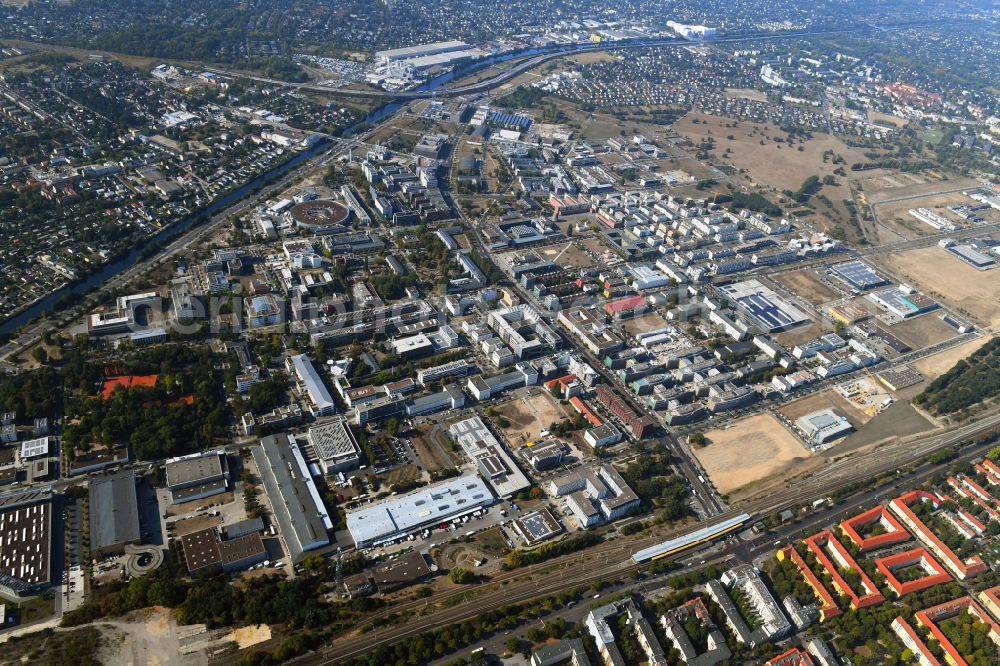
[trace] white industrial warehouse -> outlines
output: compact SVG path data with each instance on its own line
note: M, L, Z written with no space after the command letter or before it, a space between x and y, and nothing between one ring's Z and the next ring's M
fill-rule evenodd
M485 483L478 475L465 475L419 489L411 493L386 499L347 514L348 529L358 548L364 548L398 539L425 528L437 525L474 512L493 503L494 497Z

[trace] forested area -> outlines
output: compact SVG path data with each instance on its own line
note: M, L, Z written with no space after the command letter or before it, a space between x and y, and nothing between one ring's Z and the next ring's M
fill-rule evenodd
M916 404L935 414L951 414L970 407L980 402L994 397L1000 393L1000 338L993 338L968 358L959 361L947 372L929 384L925 390L913 400Z
M223 434L226 422L226 408L221 384L216 376L211 351L178 345L151 348L135 354L111 367L76 358L67 365L65 380L67 391L67 423L64 431L63 446L67 453L88 449L94 444L113 445L126 442L131 444L133 455L138 459L149 460L195 451L210 445ZM148 387L116 387L106 398L95 394L102 378L114 375L157 375L155 385ZM71 387L81 392L70 397L68 391Z
M666 521L679 519L687 515L687 489L680 477L671 473L664 474L663 470L669 470L669 455L663 447L651 454L642 454L622 472L625 480L641 499L645 507L656 512L658 519Z
M0 384L0 412L16 412L18 421L24 423L29 423L36 418L55 416L58 396L58 387L60 379L57 372L48 366L40 369L4 377Z

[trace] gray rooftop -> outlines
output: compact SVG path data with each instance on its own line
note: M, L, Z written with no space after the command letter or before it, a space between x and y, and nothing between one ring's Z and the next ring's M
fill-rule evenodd
M252 449L254 458L260 472L275 517L289 550L292 561L297 563L305 551L330 543L327 528L332 528L332 524L301 454L295 456L289 437L283 434L264 437L258 446Z
M425 526L447 521L458 515L493 503L494 499L484 482L476 475L465 475L422 488L408 494L389 498L347 513L348 528L356 543L366 545L393 538Z
M134 471L123 471L111 475L94 477L89 482L90 548L95 551L125 543L138 542L140 538L140 532Z
M319 458L328 462L335 462L345 458L357 458L360 450L354 436L346 422L337 420L331 423L310 428L307 435L308 439L313 446Z
M166 464L166 476L167 486L172 489L197 484L201 484L220 479L223 475L222 455L218 452L211 452L206 454L168 460Z

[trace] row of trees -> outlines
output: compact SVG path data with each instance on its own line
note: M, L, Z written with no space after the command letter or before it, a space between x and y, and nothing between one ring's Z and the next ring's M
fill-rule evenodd
M527 566L582 550L601 542L601 536L593 532L584 532L575 536L558 541L544 544L532 550L515 549L509 552L504 560L503 567L507 569L513 569L523 566Z
M290 629L341 631L353 626L362 615L377 609L385 603L377 598L360 598L341 603L326 603L321 597L330 572L325 568L306 572L290 580L275 576L257 578L240 586L230 585L223 576L187 582L183 580L173 564L168 564L145 576L135 578L124 584L112 584L97 588L95 598L63 616L62 626L76 626L90 623L103 617L121 615L134 610L151 606L163 606L176 609L178 622L182 624L207 624L210 628L280 622Z

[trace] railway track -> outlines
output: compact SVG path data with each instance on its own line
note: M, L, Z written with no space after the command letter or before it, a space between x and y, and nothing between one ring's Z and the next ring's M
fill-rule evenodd
M401 640L436 627L473 618L485 611L550 595L611 578L619 578L645 566L636 564L630 559L633 552L689 530L675 530L634 539L614 537L592 548L500 575L489 584L494 590L479 588L470 591L441 593L422 600L404 603L372 618L384 618L391 614L409 614L441 603L444 607L425 616L413 618L402 624L365 633L349 632L334 638L332 644L321 651L306 655L293 663L305 665L330 664L366 653L383 643ZM994 413L974 423L959 427L947 433L936 433L921 440L889 446L847 459L850 464L835 464L792 486L713 517L720 520L746 512L752 515L762 515L825 497L835 490L865 479L874 478L922 458L932 452L1000 426L1000 413ZM960 459L971 459L982 455L990 446L984 443L961 454ZM913 473L912 481L919 482L934 474L938 468L931 466ZM597 569L587 565L603 561ZM540 582L535 578L544 575L547 579ZM902 458L901 448L907 452L906 458ZM575 575L566 577L571 570Z

